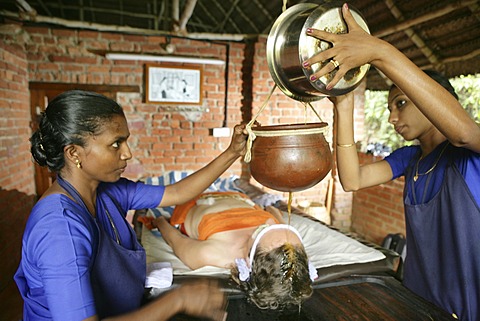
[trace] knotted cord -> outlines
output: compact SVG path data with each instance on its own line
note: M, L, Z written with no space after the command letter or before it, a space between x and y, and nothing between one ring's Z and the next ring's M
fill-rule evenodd
M253 131L251 127L255 122L260 113L263 111L277 86L276 83L271 90L267 98L262 105L258 113L247 123L246 128L248 135L246 147L247 148L246 153L244 157L244 161L248 164L251 160L251 149L256 136Z
M256 131L252 130L252 127L256 121L257 118L267 105L268 102L277 86L274 85L269 94L267 98L264 102L256 115L247 123L246 128L248 135L246 147L246 153L243 160L247 163L251 162L252 155L251 151L253 143L257 136L262 137L276 137L288 135L305 135L316 134L320 133L325 134L330 128L327 126L319 128L293 129L289 129L270 131L261 131L263 130ZM305 107L309 106L314 112L321 122L324 122L320 116L310 103L303 103Z
M321 133L324 134L328 131L328 126L320 128L302 129L289 130L263 131L259 131L255 132L251 129L257 118L263 110L264 110L274 91L278 86L275 84L264 102L256 115L247 123L246 128L248 135L246 147L246 153L244 157L244 161L248 164L251 160L252 156L251 150L253 143L257 136L266 137L271 137L288 135L292 135L293 130L295 135L305 135ZM313 111L322 123L323 121L320 116L310 103L302 102L306 109L308 105ZM288 0L283 0L282 13L287 9L287 4Z

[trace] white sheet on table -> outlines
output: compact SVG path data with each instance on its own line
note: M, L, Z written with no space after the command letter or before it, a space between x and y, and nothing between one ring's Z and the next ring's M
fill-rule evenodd
M342 265L371 262L385 258L384 254L377 250L361 243L339 232L329 228L319 223L297 215L291 215L291 225L295 227L301 234L306 251L311 261L316 268L322 268L337 265ZM190 269L182 263L163 239L162 237L156 236L146 229L143 229L142 238L142 243L146 251L147 257L147 263L156 262L172 262L173 275L197 275L230 274L229 270L221 268L209 266L194 270ZM284 219L288 222L288 215L284 212Z

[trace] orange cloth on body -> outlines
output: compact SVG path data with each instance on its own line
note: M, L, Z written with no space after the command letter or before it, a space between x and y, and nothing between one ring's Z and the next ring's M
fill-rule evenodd
M255 208L234 208L215 213L211 213L204 215L198 227L199 240L205 240L213 234L220 232L234 230L251 227L258 226L265 223L267 219L272 218L276 223L280 223L272 214L255 205ZM201 197L201 196L193 200L184 204L175 206L170 222L172 225L183 224L190 209L196 205L196 200ZM215 195L236 194L248 199L249 198L245 194L234 192L215 192L202 194L202 196Z

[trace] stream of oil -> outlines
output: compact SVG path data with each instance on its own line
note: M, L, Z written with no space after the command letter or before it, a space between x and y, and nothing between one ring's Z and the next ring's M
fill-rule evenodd
M288 220L288 225L291 225L291 207L293 196L292 198L293 194L292 192L289 192L288 202L287 204Z

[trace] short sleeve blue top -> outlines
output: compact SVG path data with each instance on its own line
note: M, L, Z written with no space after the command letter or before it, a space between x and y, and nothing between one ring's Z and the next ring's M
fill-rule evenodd
M447 146L443 154L441 155L443 149L448 142L444 142L438 146L429 154L418 163L418 179L413 188L407 177L405 185L407 197L415 204L420 204L427 203L438 193L443 181L446 167L451 159L455 164L464 178L466 183L478 205L480 206L480 167L480 154L467 149L451 146ZM389 163L393 173L393 179L403 176L409 171L415 171L417 162L420 156L421 151L419 146L407 146L396 150L384 159ZM438 158L438 163L432 171L430 175L422 175L430 170Z
M90 270L94 256L94 231L91 224L82 215L78 215L79 211L83 211L83 207L62 194L56 194L47 196L35 205L27 222L22 242L22 256L20 265L14 277L24 301L24 320L81 320L96 315L95 304L90 279ZM110 199L107 194L115 198L124 214L129 210L157 207L163 197L165 186L159 186L147 185L122 178L115 183L103 183L98 186L97 202L103 200L109 212L118 212L117 206ZM119 232L122 243L125 247L133 247L128 228L128 223L123 216L117 215L115 219L115 224ZM113 233L110 226L104 223L104 219L97 212L97 219L108 233Z

